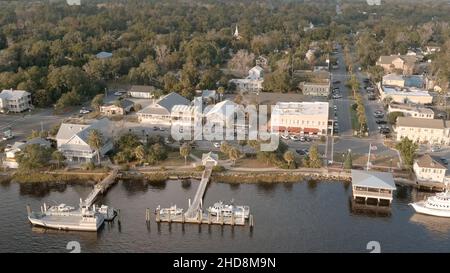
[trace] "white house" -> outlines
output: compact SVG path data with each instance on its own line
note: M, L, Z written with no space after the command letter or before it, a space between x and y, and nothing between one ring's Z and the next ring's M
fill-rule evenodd
M450 145L450 125L449 121L444 120L440 119L430 119L407 117L398 117L397 119L395 131L396 133L396 140L400 142L403 138L407 138L415 142L422 143L427 143L432 145L436 144L443 145Z
M232 79L228 82L235 85L237 90L239 91L243 91L258 92L262 90L262 84L264 80L263 77L263 68L259 66L255 66L249 70L248 75L246 78L242 79Z
M406 87L387 85L383 85L379 82L377 86L380 93L381 100L388 98L390 98L392 102L403 103L426 104L430 104L433 100L433 96L429 94L429 92L425 90L419 88L413 87Z
M0 112L5 112L3 113L10 112L19 113L32 108L31 99L31 95L28 91L18 90L8 89L10 90L3 90L0 94Z
M444 165L433 159L429 154L425 154L414 161L413 168L415 174L418 181L444 183L447 169Z
M128 94L130 97L137 98L149 99L154 98L156 88L152 86L142 85L132 85L128 91Z
M202 154L202 163L204 166L208 164L213 164L211 165L217 166L219 159L218 155L216 153L208 152L210 153L206 153Z
M137 114L139 122L144 123L152 123L159 124L170 125L172 120L172 109L177 105L182 105L187 106L191 105L191 102L182 96L174 92L169 94L162 97L156 102L141 110Z
M395 112L400 112L404 114L404 116L407 116L415 118L434 119L434 111L431 109L419 106L420 105L413 105L405 104L391 103L388 108L388 112L390 113Z
M96 160L97 156L97 151L89 145L88 140L89 135L92 130L97 130L103 135L103 147L99 149L100 156L104 156L109 151L113 148L113 142L112 137L114 134L114 128L112 123L106 118L98 120L91 124L82 124L62 123L60 128L56 136L57 146L58 150L62 152L68 161L73 161L90 162Z

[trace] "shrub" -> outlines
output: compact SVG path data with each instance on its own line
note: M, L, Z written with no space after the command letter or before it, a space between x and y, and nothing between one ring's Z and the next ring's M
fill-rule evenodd
M195 169L197 171L204 171L205 167L204 165L198 165L200 166L196 166Z
M225 168L224 167L220 165L216 165L215 167L214 165L212 171L215 172L221 172L225 171Z

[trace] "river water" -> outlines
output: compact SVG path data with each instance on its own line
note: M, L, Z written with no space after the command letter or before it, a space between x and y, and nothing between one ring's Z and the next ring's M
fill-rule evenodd
M379 241L382 252L450 252L450 220L415 214L408 204L412 201L423 199L427 194L408 187L398 187L389 213L378 213L371 211L354 211L350 202L351 188L348 183L334 182L306 182L269 184L265 183L245 184L209 183L204 202L205 208L220 200L228 202L232 199L238 204L249 205L255 220L255 226L252 232L248 226L243 227L169 224L165 223L157 224L153 218L149 226L145 222L145 209L151 207L152 211L159 205L166 207L175 204L181 207L187 207L188 199L194 197L198 182L194 180L189 182L171 181L156 183L149 183L141 181L125 181L117 183L99 202L121 209L121 222L106 223L98 233L57 231L32 227L28 222L26 216L26 204L30 204L34 210L38 210L41 204L65 203L69 205L77 205L80 197L85 198L92 189L90 185L46 183L37 184L19 183L0 183L0 252L68 252L66 246L69 241L79 241L82 252L357 252L370 252L366 248L368 241Z

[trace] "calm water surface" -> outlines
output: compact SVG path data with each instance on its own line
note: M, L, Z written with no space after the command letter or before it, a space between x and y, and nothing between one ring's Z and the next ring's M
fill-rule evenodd
M250 206L255 219L255 227L252 232L248 227L182 225L151 222L150 227L145 224L145 209L151 207L152 211L159 205L165 207L175 204L181 207L187 207L187 199L194 197L198 181L185 182L171 181L160 183L149 183L138 181L124 181L115 185L99 203L104 203L121 209L121 223L106 223L98 233L87 233L47 230L30 226L26 217L26 204L30 204L34 210L39 210L40 204L64 203L77 206L80 197L86 198L93 186L74 184L28 184L8 183L0 184L0 252L67 252L66 247L67 242L75 240L80 242L82 252L367 252L366 248L367 242L375 240L381 242L381 250L387 252L397 251L404 252L450 252L450 219L437 218L415 214L408 203L415 200L423 199L426 194L406 187L400 187L396 192L390 215L371 212L352 212L350 197L351 188L348 184L337 182L306 182L275 184L241 184L211 183L207 190L204 202L205 208L220 200L227 201L234 199L236 204L245 204Z

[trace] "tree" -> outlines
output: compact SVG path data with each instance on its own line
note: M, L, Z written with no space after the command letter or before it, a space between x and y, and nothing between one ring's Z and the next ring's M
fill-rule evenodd
M396 148L399 151L403 161L403 163L406 167L409 171L412 167L416 156L416 152L418 148L418 144L413 142L413 141L406 137L401 140L401 142L397 143Z
M241 151L243 152L243 148L247 145L247 140L243 139L244 140L239 140L238 143L241 147L242 149Z
M352 161L352 155L350 151L346 154L345 159L343 164L343 168L348 170L353 168Z
M185 166L187 163L187 158L189 155L191 151L191 146L189 144L185 143L181 146L180 147L180 155L184 157L185 161Z
M390 112L388 115L388 122L391 124L396 124L397 118L399 117L403 117L404 115L404 113L400 112Z
M141 163L145 160L146 154L146 153L145 149L143 145L140 145L136 147L134 151L134 155L139 162Z
M91 103L91 107L96 111L100 111L100 108L103 104L104 98L104 94L98 94L92 99Z
M47 166L47 165L51 158L51 149L45 147L38 144L32 144L26 146L23 150L16 155L16 158L19 165L19 171L24 172L29 172L27 171L38 169Z
M289 74L287 70L283 70L279 69L274 72L266 76L263 83L263 88L265 91L286 93L291 90L291 83Z
M283 155L284 160L288 163L289 167L294 160L295 160L295 156L293 152L291 151L286 151Z
M103 147L104 143L103 136L101 132L98 130L94 129L89 131L88 140L88 145L92 148L96 150L97 154L98 165L99 163L100 165L100 149Z
M235 147L230 147L228 150L228 154L229 158L233 161L233 166L240 157L241 155L241 152Z
M227 67L228 65L228 69L233 70L237 72L242 75L245 75L252 66L253 66L254 62L255 56L253 53L249 53L246 49L241 49L235 54L233 56L228 62Z
M232 146L227 143L229 142L223 141L220 146L220 151L224 154L228 154L229 151Z
M322 162L319 155L317 145L313 145L310 150L309 155L305 157L304 161L304 165L307 167L312 168L319 168L322 166Z
M217 88L217 92L219 95L219 100L221 101L225 92L225 88L223 86L219 86L221 87Z
M55 150L52 154L51 156L53 160L55 160L57 163L57 167L60 168L60 166L64 161L66 159L62 152L61 152L57 150Z

